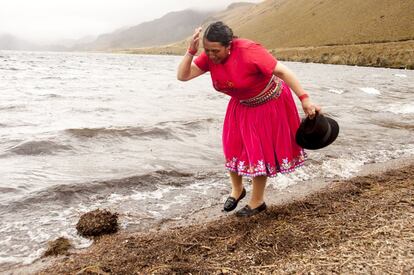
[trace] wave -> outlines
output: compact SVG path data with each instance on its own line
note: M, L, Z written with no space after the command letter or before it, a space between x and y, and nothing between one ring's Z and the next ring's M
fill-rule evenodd
M104 137L147 137L151 138L178 139L173 133L173 130L168 128L152 127L147 128L141 127L128 127L124 128L84 128L68 129L64 131L69 134L78 138L93 138L101 136Z
M16 193L20 191L16 188L8 187L0 187L0 193L4 194L5 193Z
M352 108L356 110L361 110L365 112L375 113L384 112L391 113L397 115L409 115L407 116L414 114L414 105L410 104L395 104L391 105L385 105L387 106L381 105L360 106L356 106Z
M0 111L10 111L19 110L23 110L27 107L24 105L10 105L6 106L0 106Z
M340 89L329 89L328 92L341 95L342 94L344 93L344 90Z
M212 172L207 172L201 176L197 174L183 172L172 170L158 170L146 174L133 176L117 179L69 184L52 186L30 194L22 198L17 201L11 202L6 205L0 206L0 213L15 211L26 209L31 206L38 204L43 206L48 203L52 203L58 205L84 202L96 199L97 197L104 197L116 193L122 195L130 194L133 190L137 190L141 192L152 191L169 186L177 187L190 185L196 180L202 178L212 177Z
M45 76L47 77L43 77L40 79L47 80L62 80L62 77L54 76Z
M178 131L182 131L194 134L194 130L199 130L204 128L217 121L210 118L198 119L190 121L169 121L157 123L153 126L141 127L132 126L134 127L111 128L80 128L66 129L65 132L78 138L114 137L148 138L174 139L181 140L181 139L177 134Z
M29 141L23 142L10 148L6 150L7 152L12 153L19 155L34 155L49 154L53 154L60 151L72 150L73 148L71 146L60 144L56 142L48 140L42 140L38 141Z
M117 111L113 108L105 107L97 107L99 108L95 108L94 111L97 112L113 112Z
M210 118L199 118L201 119L196 119L188 121L168 121L159 123L156 125L165 126L167 125L173 128L178 128L191 130L204 128L210 124L218 122L216 119Z
M396 129L414 130L414 124L410 124L396 121L373 121L373 123L377 125L385 128Z

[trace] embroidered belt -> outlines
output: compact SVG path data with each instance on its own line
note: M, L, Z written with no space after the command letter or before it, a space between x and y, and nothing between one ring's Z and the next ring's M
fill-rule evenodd
M263 91L257 96L256 97L244 100L240 100L240 103L244 105L249 107L253 107L258 106L267 102L275 98L279 97L279 96L281 92L282 82L278 77L274 76L273 76Z

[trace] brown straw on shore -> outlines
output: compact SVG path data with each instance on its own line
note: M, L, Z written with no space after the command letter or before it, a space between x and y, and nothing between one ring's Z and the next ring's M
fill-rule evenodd
M369 273L408 274L414 270L414 165L376 175L359 177L349 180L335 182L328 188L303 200L272 207L265 213L249 219L243 219L228 217L207 223L152 233L117 234L103 237L88 250L69 257L41 272L41 274L74 274L92 267L102 273L117 274L165 274L178 273L249 274L272 273L277 274L340 273L365 274Z

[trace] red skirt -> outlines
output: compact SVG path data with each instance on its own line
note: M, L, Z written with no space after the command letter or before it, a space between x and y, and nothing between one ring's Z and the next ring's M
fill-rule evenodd
M306 155L303 149L296 144L295 135L300 123L300 118L290 89L287 84L282 83L280 95L260 105L254 107L250 107L242 104L238 99L232 97L228 105L224 122L222 140L227 169L240 175L249 177L262 176L274 177L279 173L286 173L294 171L296 167L301 166L305 160Z

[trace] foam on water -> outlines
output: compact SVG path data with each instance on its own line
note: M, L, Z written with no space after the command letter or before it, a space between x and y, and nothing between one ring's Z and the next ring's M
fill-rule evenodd
M359 89L365 93L375 95L380 95L381 93L380 91L374 88L368 87L363 87L361 88L361 87L357 89Z
M347 179L353 176L361 170L366 164L375 163L383 163L393 159L412 157L414 156L414 144L408 144L398 149L392 150L369 150L357 152L350 154L344 154L334 158L323 159L321 163L305 163L305 166L299 167L294 173L282 175L269 179L269 184L272 188L281 190L299 183L303 181L306 181L318 178L327 180L332 179Z
M20 221L8 221L6 226L0 228L0 234L10 233L11 238L0 240L0 247L4 247L0 252L0 264L8 264L19 263L28 264L39 258L46 249L47 243L52 240L62 236L69 238L76 248L82 248L90 246L93 241L87 239L81 238L76 233L74 218L78 213L74 208L70 208L60 211L52 211L47 214L40 215ZM8 256L11 251L15 251L12 257ZM27 234L18 234L25 232ZM16 254L16 248L19 252Z
M366 162L366 160L361 159L343 158L339 158L341 159L330 160L324 161L322 165L322 173L325 177L326 178L348 178L352 176L361 169L361 168Z
M390 112L396 114L413 114L414 112L414 104L392 104L387 107L385 107L385 111Z

